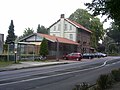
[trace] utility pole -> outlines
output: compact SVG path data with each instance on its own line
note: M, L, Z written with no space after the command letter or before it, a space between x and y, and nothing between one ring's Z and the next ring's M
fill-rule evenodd
M59 42L57 38L56 37L57 44L56 42L57 48L56 57L56 61L59 61Z
M7 61L9 61L9 44L7 44L7 50L8 48L7 53Z

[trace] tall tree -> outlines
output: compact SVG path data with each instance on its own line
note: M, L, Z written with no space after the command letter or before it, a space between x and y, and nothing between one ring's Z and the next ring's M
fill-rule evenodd
M47 28L45 28L42 24L41 27L39 23L38 25L37 32L38 33L48 34L48 32Z
M9 27L8 34L8 35L6 39L6 42L4 43L8 44L14 42L16 38L14 31L14 26L13 21L12 19Z
M105 15L108 17L104 20L106 20L110 18L114 20L114 24L113 22L111 26L108 30L110 31L106 33L108 34L107 35L108 39L110 37L112 41L113 42L105 41L108 43L107 48L111 50L109 50L107 51L113 52L113 47L115 52L116 51L116 49L118 54L120 50L119 44L116 43L120 43L120 38L119 40L120 32L120 0L93 0L91 1L93 2L84 4L86 5L88 9L92 11L94 16L99 15Z
M46 39L44 38L40 46L40 49L39 54L43 56L43 57L47 57L45 56L48 55L48 43Z
M120 28L117 24L116 26L114 22L112 22L111 27L106 30L108 30L107 35L111 38L116 42L119 42L120 44L120 37L119 39L120 33Z
M75 12L70 15L69 19L75 21L80 24L82 25L93 32L92 34L91 41L92 41L91 45L95 48L97 48L98 44L98 42L102 39L103 39L104 32L103 25L100 21L100 19L96 17L93 17L90 13L89 14L87 10L81 9L77 9Z
M88 9L92 11L94 16L102 14L103 15L109 16L107 17L113 19L114 19L116 24L120 26L120 1L118 0L93 0L91 1L93 2L84 4L86 5Z
M25 28L25 29L22 36L18 37L21 38L22 38L34 33L34 30L28 27L29 28Z

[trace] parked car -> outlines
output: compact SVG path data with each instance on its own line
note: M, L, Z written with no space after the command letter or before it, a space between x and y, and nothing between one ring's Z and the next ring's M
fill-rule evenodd
M108 55L103 53L98 52L96 54L95 52L95 57L101 58L102 57L106 57Z
M66 55L65 56L64 54L63 59L70 60L75 60L80 61L82 58L82 54L80 53L71 53Z
M95 54L93 53L85 53L81 56L85 59L91 59L95 57Z

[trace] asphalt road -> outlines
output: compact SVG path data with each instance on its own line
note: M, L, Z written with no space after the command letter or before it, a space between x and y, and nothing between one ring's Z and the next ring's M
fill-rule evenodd
M101 58L98 60L87 62L80 62L68 64L62 65L52 66L36 68L24 69L20 70L10 71L0 72L0 90L72 90L73 86L82 82L87 82L91 84L95 83L96 80L100 74L107 73L111 71L113 69L120 68L120 57L108 57L106 58Z

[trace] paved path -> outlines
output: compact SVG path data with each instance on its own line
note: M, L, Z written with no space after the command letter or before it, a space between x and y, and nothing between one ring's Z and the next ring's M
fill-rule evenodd
M58 60L60 61L51 60L48 62L42 62L34 61L30 61L20 62L20 64L14 64L10 66L5 67L1 67L0 70L1 71L13 70L20 69L28 68L41 67L45 66L58 65L62 64L75 63L79 62L83 63L84 62L88 62L92 60L96 60L94 59L82 59L81 61L67 60Z

